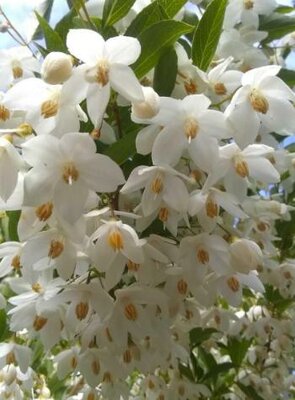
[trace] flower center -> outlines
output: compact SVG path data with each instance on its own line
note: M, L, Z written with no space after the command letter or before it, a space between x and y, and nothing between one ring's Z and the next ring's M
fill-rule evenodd
M35 209L35 213L37 217L39 220L44 222L45 221L50 217L52 213L53 205L50 201L39 206Z
M36 315L35 319L33 323L33 327L35 331L40 331L46 324L48 320L48 319L41 316Z
M123 237L121 233L118 229L115 229L110 232L108 236L108 243L112 248L114 251L118 251L124 248L123 240Z
M254 7L254 3L253 0L244 0L244 8L247 10L249 10L253 8Z
M269 104L266 98L260 91L256 89L252 89L252 90L249 96L251 105L254 110L263 114L266 114L269 108Z
M138 270L140 266L141 265L133 262L134 261L128 260L127 265L128 270L131 271L136 271L134 272L138 271Z
M41 293L43 289L42 290L42 285L41 287L40 283L36 282L37 283L32 284L32 290L37 293Z
M236 172L240 177L244 178L249 176L249 170L247 162L240 156L236 156L234 159L234 168Z
M197 259L200 263L204 265L208 263L209 261L209 254L205 249L201 248L197 250Z
M160 209L158 216L159 220L163 222L163 223L167 222L169 216L169 212L167 208L165 207L164 207Z
M56 115L58 111L58 102L55 100L47 100L41 104L41 115L42 115L44 119L52 117Z
M0 119L1 121L5 121L10 118L10 112L4 105L0 105Z
M185 135L190 143L192 139L193 139L197 136L199 128L197 121L193 118L187 118L184 124L184 131Z
M180 294L185 295L187 293L188 285L186 281L182 279L180 279L177 283L177 289Z
M32 126L30 124L26 123L21 123L17 128L17 134L22 137L30 136L32 134L33 130Z
M79 176L79 173L76 167L72 161L65 163L63 167L63 174L62 176L64 180L67 184L72 185L73 181L77 181Z
M18 65L12 67L12 71L14 79L18 79L22 77L23 75L23 69Z
M71 360L71 365L72 369L75 369L77 367L78 361L77 363L77 359L74 355Z
M220 82L219 82L214 85L214 90L217 95L225 95L227 92L227 90L224 84Z
M52 240L50 244L50 248L48 253L48 257L54 259L58 257L63 252L64 248L64 244L60 241L56 240Z
M99 375L100 369L100 364L98 360L94 360L91 364L91 368L92 372L96 375Z
M131 321L133 321L137 320L138 316L138 313L136 307L131 303L130 303L126 305L124 309L124 314L127 319Z
M16 363L16 359L13 351L9 352L6 356L6 364L14 364Z
M150 187L152 192L156 194L158 194L163 190L164 186L162 177L159 175L157 175L153 180Z
M13 257L11 263L11 267L16 270L19 270L21 265L20 262L20 257L21 256L17 255Z
M197 85L192 79L188 79L190 80L185 81L184 85L186 93L189 95L192 94L196 94L197 92Z
M97 65L96 76L96 82L102 86L105 86L109 81L109 64L107 60L103 60Z
M239 291L240 285L239 281L234 277L230 277L227 281L227 284L230 289L234 292L235 292L235 293Z
M213 196L212 195L208 195L207 199L205 204L206 214L209 218L213 218L217 217L219 213L219 209L218 205L214 200Z
M89 306L87 302L80 302L80 303L76 305L75 312L78 320L80 320L80 321L86 318L87 315L89 310Z
M132 361L132 357L131 352L128 348L124 353L123 355L123 359L124 363L128 364Z

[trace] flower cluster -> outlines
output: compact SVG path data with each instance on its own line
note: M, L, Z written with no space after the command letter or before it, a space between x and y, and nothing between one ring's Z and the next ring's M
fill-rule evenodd
M226 9L223 29L215 56L206 72L195 66L181 41L174 44L177 72L171 93L162 96L155 90L156 70L139 79L131 67L143 55L140 40L127 34L131 21L154 3L136 1L131 11L116 28L126 35L102 34L88 27L69 29L65 43L68 52L51 51L41 61L23 47L2 51L0 65L0 143L0 195L3 241L0 245L1 308L0 317L6 316L0 347L0 397L11 399L149 399L153 400L204 399L247 399L257 392L260 399L281 399L295 387L291 372L295 313L291 306L295 297L295 264L284 243L277 245L282 221L291 221L295 157L281 145L280 139L293 134L295 126L295 94L279 76L282 64L271 62L262 49L254 44L263 40L268 34L259 30L259 18L270 15L277 6L276 0L230 0ZM92 17L96 3L90 0L82 13L84 26L97 20ZM66 384L59 385L63 398L52 391L58 380ZM185 13L180 11L175 18L184 19ZM227 373L227 380L222 380L221 373ZM50 375L47 381L44 370Z

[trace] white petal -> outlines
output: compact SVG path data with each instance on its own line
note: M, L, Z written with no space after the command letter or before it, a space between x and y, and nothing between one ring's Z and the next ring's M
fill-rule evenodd
M105 42L102 36L98 33L92 30L84 29L71 29L68 34L66 43L70 53L85 63L94 64L103 56L103 53Z
M211 136L207 136L204 132L204 134L196 137L196 139L193 139L188 149L191 158L197 166L206 172L210 172L215 164L218 160L218 143L216 138Z
M245 85L258 86L261 81L266 77L269 76L273 76L277 75L281 68L280 66L276 65L267 65L269 66L258 67L260 68L255 68L251 70L246 72L242 78L242 85L245 86Z
M37 206L51 200L53 195L54 187L56 180L55 176L46 168L40 166L31 170L25 175L24 182L24 205L33 206Z
M129 100L135 102L139 101L140 102L144 102L144 96L142 88L139 82L131 68L125 65L119 64L113 64L110 69L110 80L112 88L119 93L124 97Z
M105 49L108 59L111 63L115 63L127 65L133 64L138 58L141 51L141 47L139 42L136 38L124 36L117 36L111 38L106 41L105 45Z
M137 151L139 154L146 155L152 152L152 148L155 140L159 133L161 129L159 126L155 125L151 125L144 128L139 131L136 137L136 147Z
M56 185L53 198L55 208L58 213L67 221L72 223L76 221L80 218L83 213L85 204L88 196L88 189L80 182L73 182L72 185L64 183L63 181L59 181Z
M183 212L187 211L189 197L188 192L186 186L183 181L176 177L166 175L165 180L165 185L163 193L163 199L170 207L179 212Z
M84 180L88 187L95 191L100 192L114 192L118 186L125 183L125 179L121 169L116 163L107 156L100 154L96 154L92 157L88 157L90 159L83 163L79 162L79 169L81 172L81 178Z
M163 165L167 164L172 166L176 165L180 158L184 150L188 146L188 142L183 133L176 129L170 126L165 128L160 132L155 141L153 146L152 153L152 159L154 164L159 165Z
M280 181L280 175L278 172L271 163L270 161L264 158L250 158L246 160L249 168L249 175L262 182L263 183L275 183Z
M87 96L87 110L92 123L95 127L100 126L101 120L102 120L107 106L109 101L110 95L110 85L109 83L102 87L95 83L89 85Z

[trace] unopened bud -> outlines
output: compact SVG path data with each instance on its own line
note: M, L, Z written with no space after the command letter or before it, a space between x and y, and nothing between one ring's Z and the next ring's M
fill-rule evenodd
M145 101L141 102L137 102L132 104L132 113L135 118L146 119L154 117L159 111L159 97L157 93L150 87L142 87L143 90Z
M61 52L50 52L45 58L41 70L41 74L44 81L50 84L59 84L64 82L69 79L72 73L72 69L73 65L71 56L68 55Z

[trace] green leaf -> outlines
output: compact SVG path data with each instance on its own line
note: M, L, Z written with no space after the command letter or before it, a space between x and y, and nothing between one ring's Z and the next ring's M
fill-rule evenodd
M195 31L193 39L192 50L192 56L193 64L197 66L202 70L206 71L210 64L214 56L222 30L223 21L226 7L227 3L227 0L213 0L206 9Z
M20 217L21 211L17 210L18 211L8 211L7 213L9 220L8 229L10 241L19 241L18 233L17 230L18 222Z
M74 10L72 9L56 24L55 29L55 30L59 35L64 42L66 41L66 38L68 33L71 28L73 28L73 18L74 18L76 14Z
M188 0L158 0L158 2L163 8L169 17L172 18L176 15L179 10L184 6L187 1Z
M253 387L244 385L242 383L238 382L237 383L238 387L240 388L242 392L248 396L251 400L263 400L263 398L257 394L256 390Z
M132 6L135 2L135 0L105 0L103 11L103 18L102 20L103 26L108 25L110 26L114 24L125 16L131 8Z
M202 378L202 382L211 379L216 380L220 374L225 373L226 373L235 366L230 362L223 362L225 363L217 364L214 367L210 368L209 372Z
M45 3L44 11L42 12L43 16L43 18L47 21L51 20L50 19L52 9L54 0L47 0ZM38 26L34 33L32 37L32 40L39 40L43 38L43 34L40 25L38 25Z
M51 51L63 51L61 52L67 51L66 47L63 41L57 32L53 29L51 27L46 20L40 15L36 12L35 13L37 18L44 35L47 50L50 52Z
M285 14L287 14L295 11L295 8L291 6L280 6L278 7L277 7L275 11L278 13Z
M171 46L161 55L159 60L155 68L154 74L153 85L154 90L161 96L170 96L174 88L177 74L177 55L175 49Z
M164 20L150 26L138 36L139 42L140 40L142 50L139 59L133 65L136 75L140 78L144 76L149 70L153 68L158 61L161 55L169 46L173 45L180 36L191 31L193 27L180 21L168 20Z
M189 366L179 363L179 371L181 375L186 377L189 381L194 382L194 377L192 372Z
M251 340L244 339L240 339L240 340L234 337L230 337L228 340L228 344L227 349L228 347L228 353L235 367L239 367L241 364L244 358L251 343Z
M154 1L149 5L142 10L135 18L127 29L125 35L128 36L136 37L150 26L155 23L168 18L168 16L165 12L162 6L156 1Z
M137 134L138 130L137 126L135 131L131 131L120 139L115 143L108 147L104 154L108 156L114 160L114 161L120 165L121 165L126 161L133 155L137 152L136 151L135 141Z
M275 39L278 39L295 30L295 17L279 14L281 13L273 13L272 15L265 17L260 18L260 24L259 29L263 31L268 31L268 37L262 43L266 43L270 42Z
M6 332L7 332L7 316L5 310L0 310L0 341L2 341L4 337Z
M294 70L284 69L282 68L279 73L278 76L288 85L292 88L294 87L295 83L295 72Z
M213 328L207 328L195 327L197 328L193 328L189 333L190 340L191 346L192 348L197 346L203 342L209 339L214 333L219 332L215 329Z
M206 351L202 346L199 346L198 349L198 355L199 357L202 361L207 370L209 370L209 371L213 369L217 366L217 363L215 359L211 353Z

